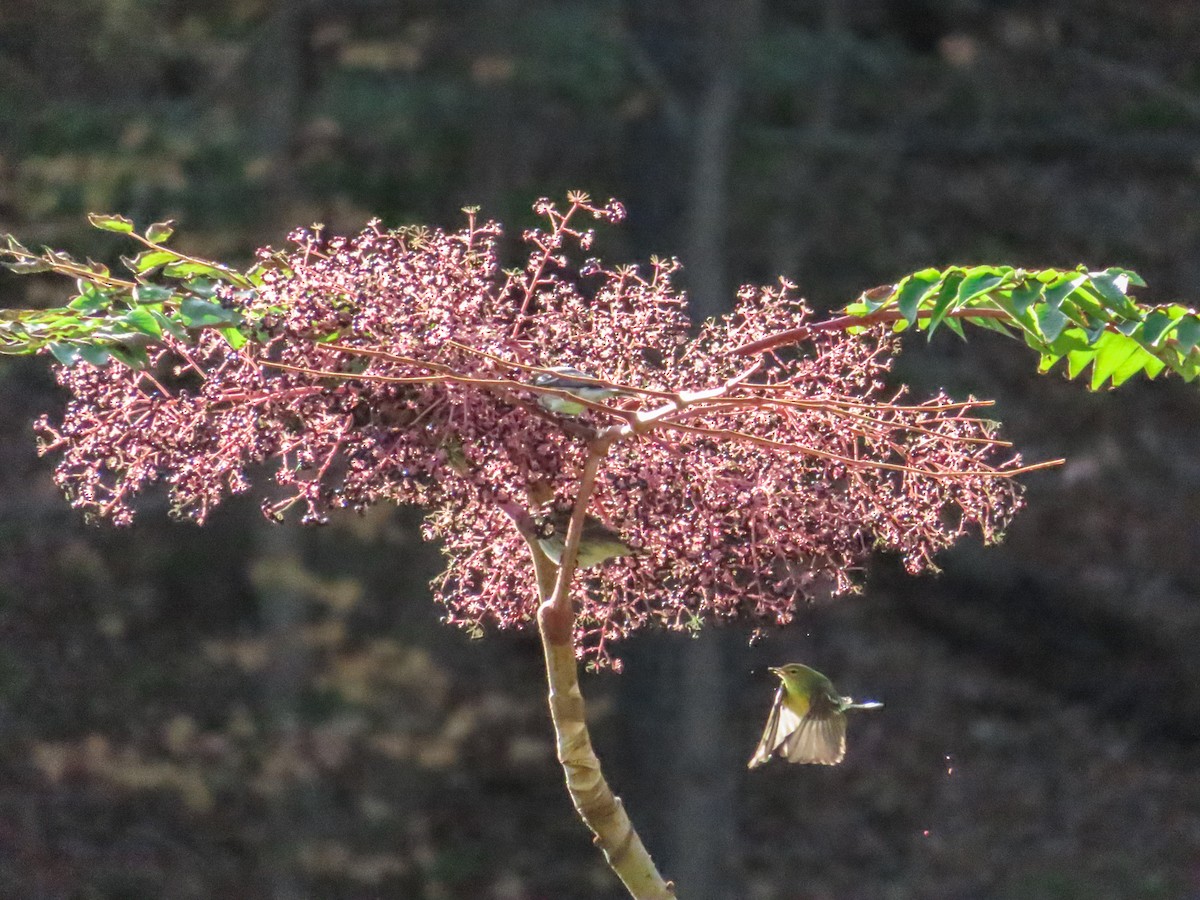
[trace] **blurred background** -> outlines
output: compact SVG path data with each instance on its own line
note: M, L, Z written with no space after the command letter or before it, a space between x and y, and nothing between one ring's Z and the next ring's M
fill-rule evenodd
M609 259L679 255L698 316L724 310L738 284L788 276L819 310L929 264L1131 266L1149 281L1143 300L1200 302L1200 7L1163 0L807 0L383 2L379 0L6 0L0 7L0 231L114 262L127 248L85 224L88 210L181 222L180 248L236 262L312 221L353 232L369 218L457 226L466 203L520 231L534 199L580 188L627 203L629 223L601 236ZM1096 396L1058 375L1034 376L1035 358L1016 344L975 333L967 346L946 332L911 341L898 373L921 387L997 398L996 416L1029 461L1066 456L1066 467L1028 477L1028 505L999 549L970 542L944 557L942 575L913 580L881 557L860 595L803 610L794 626L751 645L749 629L708 629L698 638L643 634L623 647L627 673L584 678L599 751L653 854L687 900L802 898L1200 898L1200 399L1194 387L1166 380ZM438 548L421 544L414 511L382 509L316 530L266 527L252 498L228 504L204 530L170 522L156 499L129 530L85 526L51 485L52 460L37 458L30 422L63 402L43 360L0 364L0 896L19 898L618 898L623 896L571 809L553 753L538 649L531 635L488 634L480 641L442 626L424 587L439 566ZM843 766L745 769L775 688L766 667L795 659L825 670L845 693L885 700L885 709L854 719ZM0 275L0 306L60 304L63 284Z

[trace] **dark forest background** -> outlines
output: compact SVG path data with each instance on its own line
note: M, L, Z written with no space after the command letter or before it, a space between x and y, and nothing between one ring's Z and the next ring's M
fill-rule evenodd
M724 310L738 284L788 276L820 310L927 265L980 262L1134 267L1150 282L1143 300L1200 302L1200 6L1165 0L704 0L696 2L5 0L0 6L0 230L113 262L127 248L85 224L88 210L181 221L180 248L237 262L312 221L346 233L366 222L458 224L467 203L521 231L534 199L580 188L627 203L629 223L601 237L610 259L679 255L698 315ZM627 674L585 678L599 751L653 854L689 900L825 898L1183 898L1200 896L1200 400L1194 387L1166 380L1096 396L1058 375L1034 376L1035 358L1016 344L976 333L966 346L944 330L929 346L913 337L898 374L923 388L994 397L1008 437L1032 460L1066 456L1065 468L1028 477L1028 505L999 549L967 544L945 557L942 575L913 580L880 558L861 595L803 610L796 625L751 646L747 629L640 636L623 648ZM267 527L253 498L228 504L204 530L171 522L153 499L130 530L85 526L51 485L52 461L36 457L30 421L63 402L42 359L0 364L0 896L18 898L380 898L518 900L622 897L571 808L553 755L538 648L528 634L471 636L444 628L424 586L440 565L409 511L382 509L316 530ZM884 711L854 720L843 766L745 768L775 687L764 667L795 659L818 666L845 692L885 700ZM0 276L0 306L61 303L62 283Z

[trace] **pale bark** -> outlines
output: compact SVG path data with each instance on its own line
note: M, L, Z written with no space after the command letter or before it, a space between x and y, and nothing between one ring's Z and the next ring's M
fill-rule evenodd
M633 897L639 900L672 900L676 896L673 884L663 879L633 826L619 798L615 796L605 779L591 743L585 716L585 706L578 680L578 666L572 642L558 643L551 636L552 629L541 628L546 665L550 709L556 737L557 756L563 768L569 794L580 817L595 836L594 841L604 854L607 862Z
M638 835L621 802L606 782L590 739L574 647L574 612L568 595L582 526L582 518L602 451L590 455L580 482L580 496L561 560L561 569L553 564L531 537L527 536L542 601L537 616L545 659L550 711L556 739L557 757L563 768L568 792L582 821L594 833L594 843L601 849L609 865L635 900L672 900L676 897L674 884L663 879Z

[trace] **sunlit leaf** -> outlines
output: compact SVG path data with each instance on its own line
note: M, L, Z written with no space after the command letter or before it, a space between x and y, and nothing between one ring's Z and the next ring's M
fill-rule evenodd
M227 343L233 350L238 350L250 341L247 336L236 327L220 328L219 332L223 337Z
M145 251L133 257L122 257L122 263L133 272L137 274L142 274L179 258L177 254L169 250L154 249Z
M1064 276L1047 285L1043 295L1043 302L1049 307L1056 310L1064 300L1069 296L1081 285L1087 281L1087 275L1080 274L1072 277Z
M163 222L153 223L145 230L145 236L151 243L162 243L168 240L174 232L174 224L173 220L168 220Z
M156 338L161 337L162 333L162 327L153 314L145 308L135 308L130 310L122 317L122 321L138 331Z
M1097 390L1123 365L1140 349L1136 343L1120 334L1108 332L1096 343L1097 351L1090 384L1092 390Z
M966 271L957 291L956 302L964 304L999 287L1006 282L1012 274L1013 270L1007 267L979 266Z
M1173 319L1167 313L1156 310L1147 315L1142 326L1141 339L1149 344L1156 345L1165 334L1175 325L1178 320Z
M1177 347L1182 353L1188 353L1194 349L1200 340L1200 316L1193 314L1180 319L1173 336Z
M172 278L187 278L198 275L212 278L244 287L252 286L249 280L240 272L233 268L214 263L199 261L190 260L171 263L163 267L163 275Z
M112 302L96 285L85 283L80 289L80 293L68 303L68 308L90 315L110 307Z
M1071 379L1078 377L1088 365L1094 361L1096 354L1096 349L1090 347L1085 349L1072 351L1067 356L1067 367L1068 377Z
M895 297L896 304L902 316L911 324L915 320L917 311L922 301L942 280L943 275L939 270L930 268L906 277L897 286Z
M92 226L99 229L113 232L131 234L134 230L134 224L132 220L120 215L105 215L89 213L87 219Z
M957 300L960 286L965 276L961 273L953 273L944 280L932 300L931 314L927 322L928 337L932 339L932 334L948 312L957 306Z
M1129 273L1121 269L1111 268L1102 272L1091 273L1090 282L1106 306L1126 316L1137 315L1138 311L1136 304L1127 296L1130 280Z
M1052 343L1070 323L1068 317L1060 311L1052 306L1047 305L1040 307L1037 311L1037 318L1039 330L1046 341Z

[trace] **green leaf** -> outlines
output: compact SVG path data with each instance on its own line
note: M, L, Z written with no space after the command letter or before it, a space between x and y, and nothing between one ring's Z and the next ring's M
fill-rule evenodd
M196 298L185 298L180 305L180 314L185 327L201 327L236 324L240 321L241 317L236 311L228 310L216 303Z
M1012 290L1010 300L1013 310L1017 313L1023 313L1041 297L1045 290L1045 285L1037 280L1025 282Z
M1133 335L1142 325L1140 318L1130 318L1117 321L1114 326L1116 331L1128 337Z
M172 219L166 221L152 224L146 229L145 234L146 239L152 243L158 244L166 241L171 237L174 232L174 223Z
M1063 331L1054 341L1049 343L1048 349L1060 356L1064 356L1072 352L1090 349L1085 331L1075 326L1071 326Z
M165 277L184 279L199 275L212 278L242 287L248 287L252 286L251 282L240 272L233 268L214 263L192 260L170 263L162 269Z
M947 319L946 323L950 328L952 323L960 323L964 321L985 329L994 331L1010 338L1014 336L1013 330L1003 321L995 318L987 317L981 317L977 318L968 316L961 319Z
M1128 280L1129 286L1144 288L1148 285L1139 274L1132 270L1116 267L1110 267L1105 271L1111 274L1117 274L1124 275Z
M1151 345L1156 345L1168 330L1176 324L1176 320L1166 313L1159 310L1155 310L1147 315L1142 326L1141 339Z
M87 218L90 224L97 229L113 232L131 234L134 230L134 224L132 220L120 215L105 215L89 213Z
M1097 351L1095 363L1093 367L1090 387L1093 391L1098 389L1123 365L1140 349L1135 342L1118 333L1108 332L1096 343Z
M966 339L962 323L958 318L952 317L944 319L944 325L948 328L960 338L965 341Z
M930 316L927 322L928 338L931 338L933 333L950 310L956 308L959 289L964 278L964 274L955 272L944 279L933 302Z
M222 286L220 282L205 278L190 278L184 282L184 286L189 293L203 299L212 299L217 293L218 289Z
M901 280L894 295L898 310L909 324L915 322L917 313L921 303L928 294L942 281L943 273L933 268L929 268L909 276ZM951 274L948 269L946 275Z
M121 257L122 263L131 271L137 274L143 274L157 267L178 259L178 254L168 250L155 249L142 252L133 257Z
M86 270L92 275L100 279L105 279L111 277L111 272L108 266L88 258L85 264Z
M112 357L132 369L141 370L149 367L149 357L147 351L141 347L119 346L112 346L108 348Z
M972 300L997 288L1010 278L1013 273L1012 269L1008 267L978 266L966 271L957 291L956 300L958 304L965 304Z
M162 335L162 328L156 317L148 310L140 307L131 309L122 317L121 321L138 331L159 339Z
M1200 315L1193 313L1179 319L1179 323L1174 332L1174 337L1178 351L1186 354L1195 348L1200 339Z
M1084 327L1092 327L1098 319L1107 322L1112 319L1112 312L1089 290L1087 285L1081 285L1062 300L1058 308L1065 314L1078 324Z
M1097 349L1090 347L1084 349L1071 351L1067 354L1068 366L1068 378L1073 379L1079 376L1089 363L1093 362L1096 356Z
M1130 378L1139 373L1144 371L1151 380L1160 373L1166 365L1142 348L1138 346L1128 360L1114 371L1112 375L1112 387L1118 387Z
M1139 314L1137 306L1126 294L1130 283L1129 275L1123 270L1111 268L1103 272L1090 274L1091 283L1103 303L1111 309L1126 316Z
M110 298L95 285L88 283L82 283L79 293L67 305L68 309L76 310L86 315L91 315L108 308L112 305Z
M1149 379L1154 379L1167 368L1167 363L1152 354L1148 354L1143 364L1143 370Z
M87 344L79 346L79 354L80 358L98 368L106 366L112 356L109 349L103 346L95 344Z
M1073 277L1065 277L1061 280L1047 285L1043 298L1045 304L1054 309L1058 308L1065 299L1087 280L1087 275L1080 274Z
M1069 318L1055 307L1048 305L1042 305L1037 310L1037 319L1039 329L1046 342L1052 343L1070 323Z
M1039 359L1038 372L1044 374L1051 370L1056 363L1063 357L1059 354L1050 352L1043 352Z
M80 348L73 345L62 343L52 343L47 346L48 351L52 354L57 361L68 368L74 365L82 358Z
M168 288L157 285L145 285L139 284L132 291L132 300L138 304L159 304L168 301L174 296L174 292Z
M1108 323L1104 319L1090 323L1084 330L1089 344L1095 344L1106 331Z
M250 339L236 327L220 328L219 332L233 350L237 350L244 346Z
M150 312L156 322L164 332L182 341L188 341L188 335L183 326L176 322L160 311L151 309Z

